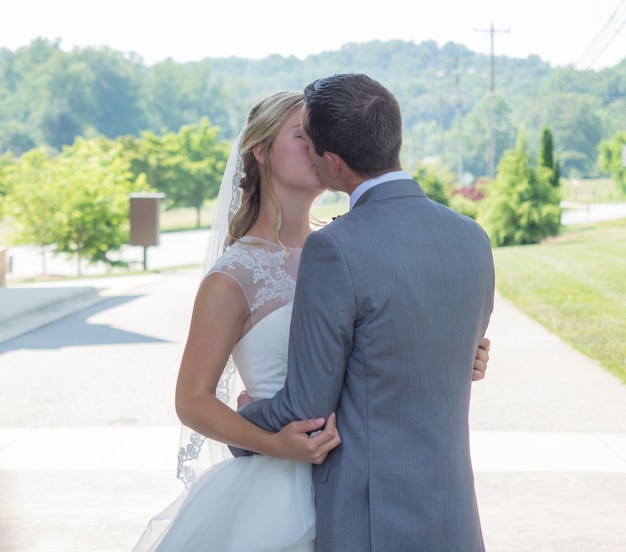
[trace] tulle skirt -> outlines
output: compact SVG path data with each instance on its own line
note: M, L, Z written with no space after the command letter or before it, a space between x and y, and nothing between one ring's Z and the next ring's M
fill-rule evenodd
M228 552L312 552L314 548L315 530L314 492L310 464L287 460L280 460L260 455L225 460L208 469L198 480L189 491L184 493L166 509L152 519L133 552L157 551L162 552L186 552L205 551Z

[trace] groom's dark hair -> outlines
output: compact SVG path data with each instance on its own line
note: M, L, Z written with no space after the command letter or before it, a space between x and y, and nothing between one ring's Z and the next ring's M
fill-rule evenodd
M392 170L400 170L399 154L402 142L402 121L399 103L392 93L380 83L365 74L338 74L314 81L304 89L304 99L308 122L305 130L313 144L317 155L321 156L326 151L337 154L354 172L362 176L371 177Z

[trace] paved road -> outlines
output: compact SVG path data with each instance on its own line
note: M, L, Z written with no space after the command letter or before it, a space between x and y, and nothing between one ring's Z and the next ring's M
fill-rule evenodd
M149 517L169 503L182 489L174 474L178 429L172 405L172 391L198 277L196 269L137 277L136 283L109 287L105 301L0 345L0 492L0 550L5 552L112 551L130 550ZM588 359L572 350L499 297L489 331L494 343L488 379L475 385L471 414L472 444L478 495L488 551L612 552L625 549L626 529L622 516L626 506L626 388Z
M0 344L0 552L103 551L129 551L150 517L171 501L182 489L174 474L178 429L172 403L172 392L199 275L197 268L130 277L58 283L48 287L92 287L98 302L79 304L79 311ZM494 340L488 380L474 385L470 422L477 492L489 552L610 552L626 550L626 525L622 519L626 506L626 387L587 358L576 353L498 296L488 335ZM207 234L191 233L175 244L178 263L197 262L197 250L203 250ZM165 241L149 258L156 262L156 252L170 250ZM37 286L11 286L24 290L43 289Z
M1 552L112 551L130 550L149 517L183 489L174 476L178 438L178 424L173 405L173 389L199 275L197 268L184 271L112 280L104 292L103 301L0 345L0 529Z
M168 233L161 233L159 241L159 245L147 248L147 269L152 270L191 265L196 265L203 262L203 257L210 230L191 231ZM40 277L41 275L75 277L79 276L77 260L69 258L65 255L53 255L49 251L44 254L38 249L32 246L16 246L6 249L7 264L11 265L11 270L6 274L8 284L26 279ZM120 251L120 258L131 265L131 267L140 270L143 266L143 247L126 245ZM81 262L80 275L85 276L99 276L106 275L107 267L103 264L89 265Z
M587 224L594 221L612 220L617 219L626 218L626 203L584 203L564 202L562 205L564 208L561 219L562 224L566 225L575 224Z

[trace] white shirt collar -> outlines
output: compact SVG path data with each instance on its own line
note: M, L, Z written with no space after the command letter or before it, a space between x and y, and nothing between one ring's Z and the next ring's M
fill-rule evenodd
M395 180L412 179L411 174L407 171L402 170L400 171L395 171L383 174L371 179L365 181L358 185L357 187L350 196L350 210L352 208L364 193L375 186L385 182Z

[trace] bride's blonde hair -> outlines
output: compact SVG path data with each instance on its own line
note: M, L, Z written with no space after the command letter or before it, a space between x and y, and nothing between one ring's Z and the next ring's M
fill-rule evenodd
M277 135L283 125L296 109L301 109L303 105L303 96L301 92L283 91L267 97L253 107L249 114L246 126L242 134L240 145L240 154L243 164L243 172L240 183L242 193L240 206L229 224L229 246L247 233L257 220L261 203L261 188L263 183L265 192L276 207L278 215L274 223L273 230L277 243L281 243L278 236L282 221L282 215L280 205L271 185L271 168L268 163L260 165L254 155L254 148L261 145L267 159Z

